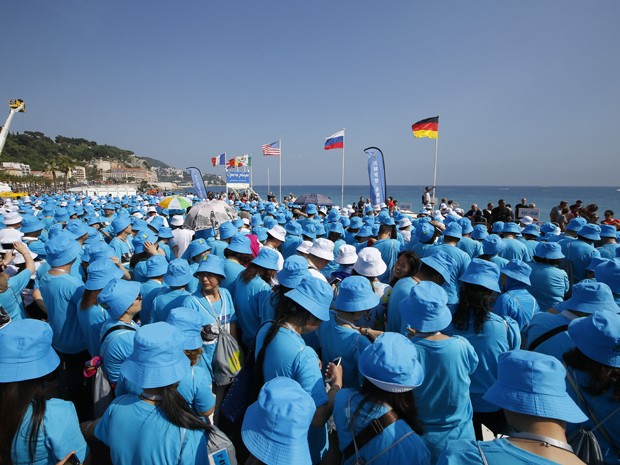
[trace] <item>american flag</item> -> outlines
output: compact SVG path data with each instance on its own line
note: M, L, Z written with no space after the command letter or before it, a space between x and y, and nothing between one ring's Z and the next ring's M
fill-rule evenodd
M281 156L281 149L280 140L277 141L270 144L266 144L262 146L262 151L264 156Z

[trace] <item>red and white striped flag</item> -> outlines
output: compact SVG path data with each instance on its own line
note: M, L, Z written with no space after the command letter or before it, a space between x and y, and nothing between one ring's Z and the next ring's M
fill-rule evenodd
M281 156L281 149L280 140L277 141L270 144L266 144L262 146L262 151L264 156Z

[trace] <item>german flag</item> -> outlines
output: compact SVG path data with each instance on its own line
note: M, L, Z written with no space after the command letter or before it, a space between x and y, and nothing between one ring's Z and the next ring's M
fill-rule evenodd
M439 116L436 116L418 121L412 125L412 130L415 138L425 138L438 139L438 126Z

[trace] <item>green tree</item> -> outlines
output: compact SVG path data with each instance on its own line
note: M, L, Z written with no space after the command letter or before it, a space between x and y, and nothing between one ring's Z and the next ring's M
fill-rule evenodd
M52 176L52 181L54 190L56 191L57 189L57 177L56 173L61 170L60 169L56 158L50 158L46 163L44 168L45 172L50 172Z
M76 166L75 160L66 155L60 155L57 160L59 171L63 172L64 178L63 184L65 193L67 191L68 179L69 174Z

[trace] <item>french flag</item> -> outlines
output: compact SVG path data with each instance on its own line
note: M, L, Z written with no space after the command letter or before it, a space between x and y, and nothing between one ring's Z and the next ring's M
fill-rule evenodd
M344 130L342 130L337 132L326 138L325 143L324 150L339 149L344 149Z

